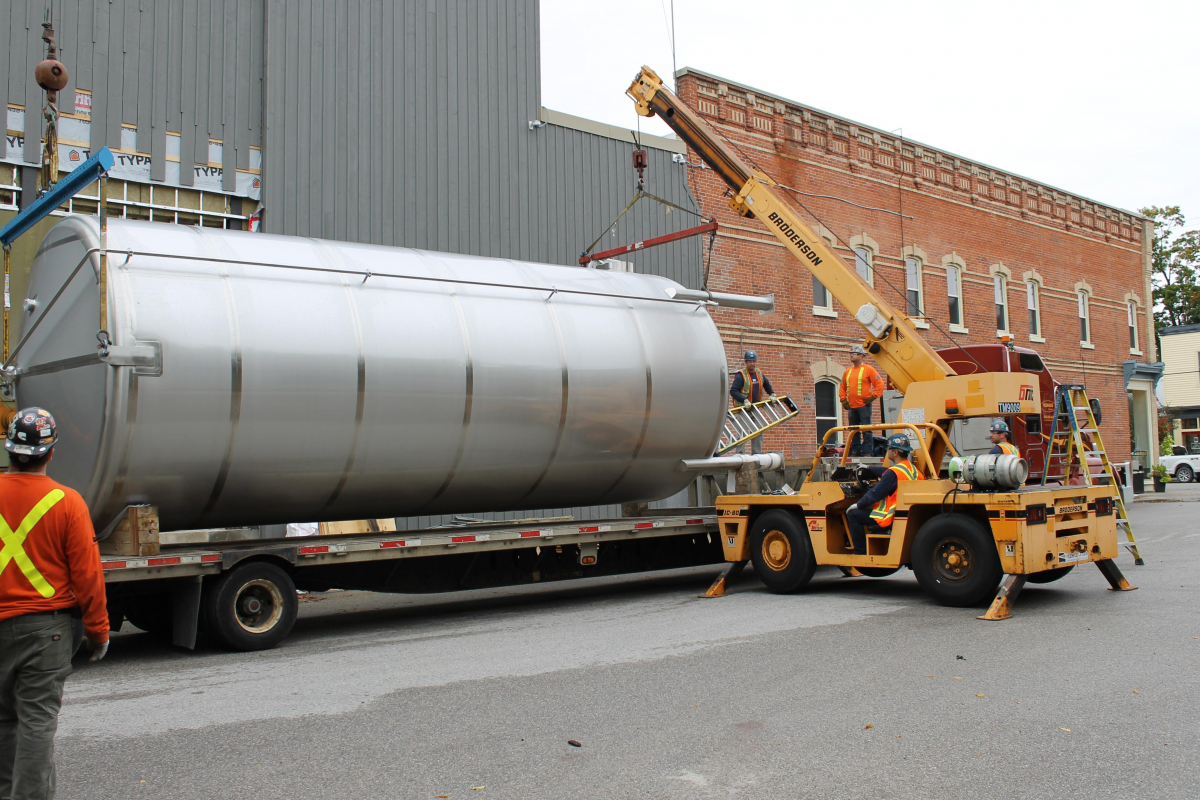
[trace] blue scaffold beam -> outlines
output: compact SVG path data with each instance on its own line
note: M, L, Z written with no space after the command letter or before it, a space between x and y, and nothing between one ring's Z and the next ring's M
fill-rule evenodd
M104 147L67 175L17 215L0 230L0 245L7 247L16 239L64 203L75 194L107 172L114 164L114 157L109 148Z

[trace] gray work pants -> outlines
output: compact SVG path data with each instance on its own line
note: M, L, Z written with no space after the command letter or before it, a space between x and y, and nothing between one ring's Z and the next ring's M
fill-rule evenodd
M65 680L71 672L71 659L73 652L71 618L67 611L52 614L30 614L0 621L0 798L7 800L51 800L55 793L54 741Z

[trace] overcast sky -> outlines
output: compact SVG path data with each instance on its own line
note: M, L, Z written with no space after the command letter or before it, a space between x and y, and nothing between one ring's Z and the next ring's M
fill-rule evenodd
M1132 210L1149 205L1181 204L1192 228L1200 226L1200 2L1069 0L974 2L846 0L819 3L806 0L675 0L676 62L885 130L902 128L905 137L1114 206ZM541 0L542 100L547 108L632 128L639 122L624 91L643 62L665 78L672 73L667 0ZM642 120L644 132L668 133L658 120Z

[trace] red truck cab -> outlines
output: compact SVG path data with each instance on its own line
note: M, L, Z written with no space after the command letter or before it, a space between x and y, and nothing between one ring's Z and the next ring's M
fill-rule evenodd
M938 354L961 376L985 372L1028 372L1038 394L1041 413L1005 417L1012 433L1012 440L1028 463L1030 469L1029 482L1040 481L1045 468L1048 437L1053 419L1056 381L1048 370L1037 352L1026 348L1008 346L1002 343L968 345L938 350Z

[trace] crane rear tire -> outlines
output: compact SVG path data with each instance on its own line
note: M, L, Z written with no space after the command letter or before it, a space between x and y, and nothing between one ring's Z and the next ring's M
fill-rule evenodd
M994 537L980 522L964 514L952 513L933 517L920 528L913 541L911 563L918 582L939 604L954 607L973 606L993 597L1003 575Z

